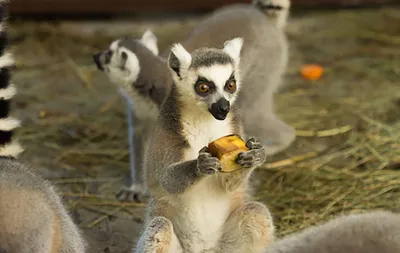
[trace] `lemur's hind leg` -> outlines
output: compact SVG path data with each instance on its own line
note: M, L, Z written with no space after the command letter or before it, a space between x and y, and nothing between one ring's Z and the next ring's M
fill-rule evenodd
M120 190L117 194L117 198L121 201L138 202L145 202L147 197L146 195L145 186L143 178L143 167L142 169L143 164L144 138L142 131L137 131L133 134L133 138L134 148L133 154L134 159L130 165L131 166L130 173L131 176L129 182L129 186L122 186Z
M148 224L143 233L139 239L136 246L136 250L133 252L140 253L181 253L183 252L178 239L174 232L173 228L173 224L166 217L159 216L152 219Z
M257 6L260 10L264 12L267 17L271 17L272 19L276 21L277 26L280 28L284 28L286 25L289 14L291 4L290 0L253 0L253 4Z
M225 224L223 230L223 234L214 253L261 253L267 246L270 243L274 240L274 228L271 214L265 205L259 202L249 202L244 205L239 207L235 210L232 213Z
M129 96L123 89L120 89L120 94L124 99L126 103L126 111L128 131L129 144L130 172L130 180L129 187L123 186L117 194L117 198L122 201L127 201L144 202L145 198L145 189L143 177L143 171L142 167L144 146L144 139L146 134L146 131L141 130L137 119L135 119L134 110L134 104L132 100Z

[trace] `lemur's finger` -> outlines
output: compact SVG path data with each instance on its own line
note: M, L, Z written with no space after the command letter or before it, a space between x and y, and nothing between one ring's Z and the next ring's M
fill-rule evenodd
M207 146L205 146L198 152L201 153L208 153L209 151Z

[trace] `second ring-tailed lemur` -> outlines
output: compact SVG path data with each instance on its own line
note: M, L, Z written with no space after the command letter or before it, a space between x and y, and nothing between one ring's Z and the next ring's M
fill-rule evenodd
M141 253L159 252L192 253L208 252L221 253L260 253L273 239L274 229L270 213L264 204L249 200L248 191L248 180L253 170L264 162L266 156L264 146L254 138L247 139L246 146L250 149L240 153L235 161L242 167L239 171L222 174L220 161L208 152L207 144L219 138L231 134L243 135L241 123L234 105L241 86L240 55L243 39L237 38L226 42L223 49L202 47L189 54L181 44L176 44L172 47L168 62L173 79L171 89L160 109L160 115L146 147L144 163L144 170L150 198L144 230L136 245L136 252Z
M286 68L288 53L288 47L285 36L284 29L290 5L290 0L255 0L252 5L248 4L240 4L220 8L206 17L195 28L182 43L189 51L205 46L218 46L225 41L233 37L243 37L247 42L244 47L242 55L243 78L246 89L239 95L237 103L238 109L243 116L245 132L250 135L258 137L266 146L267 154L271 155L280 151L289 146L295 138L295 130L285 123L273 112L273 95L280 85L282 75ZM164 100L172 82L172 78L165 63L168 51L160 56L156 36L148 29L139 40L129 38L117 40L106 50L95 55L94 60L100 70L105 72L111 81L119 86L134 102L134 124L135 162L131 169L133 181L130 189L123 190L119 196L122 199L140 196L143 189L142 168L141 170L143 146L148 132L154 123L159 111L159 107Z
M13 138L14 132L20 125L19 120L10 116L10 109L11 101L17 90L11 82L11 70L14 65L14 59L12 53L7 50L8 44L8 33L6 24L8 0L0 0L0 121L0 253L84 253L86 244L79 231L67 212L53 186L34 172L30 167L18 161L17 157L23 150L18 141Z
M344 215L333 219L320 225L311 227L297 233L284 237L269 245L262 253L396 253L400 252L400 214L386 211L373 211L367 213Z

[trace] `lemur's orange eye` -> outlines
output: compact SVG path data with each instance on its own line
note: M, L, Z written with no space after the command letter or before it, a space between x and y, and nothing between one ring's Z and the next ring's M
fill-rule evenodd
M200 93L207 93L209 90L209 86L205 83L199 83L197 86L197 91Z
M228 81L225 87L226 87L226 90L230 91L228 92L232 92L236 91L236 84L235 80L231 80L229 81Z

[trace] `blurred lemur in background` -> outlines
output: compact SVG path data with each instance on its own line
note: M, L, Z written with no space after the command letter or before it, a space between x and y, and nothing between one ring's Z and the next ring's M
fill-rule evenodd
M262 253L396 253L400 252L400 214L387 211L372 211L366 213L345 215L340 216L320 225L307 228L302 231L285 237L269 245Z
M16 95L16 89L11 81L11 69L15 66L13 56L7 49L8 45L8 31L6 22L7 14L8 0L0 0L0 128L0 253L84 253L86 244L82 237L80 232L68 214L53 186L34 172L30 167L18 161L17 156L22 153L23 149L13 137L14 132L20 125L20 121L10 116L11 99Z
M290 6L290 0L256 0L251 4L237 4L221 8L208 15L194 29L181 44L190 52L201 47L219 47L227 40L237 37L245 38L241 56L242 62L243 89L238 97L237 106L243 120L245 134L257 137L266 147L267 155L272 155L288 147L293 141L295 137L295 132L293 128L285 123L274 113L273 104L273 95L281 85L282 76L286 69L288 58L288 45L284 31ZM125 38L114 41L108 49L95 55L94 60L98 68L106 74L112 82L118 85L122 94L133 104L132 110L134 115L129 115L134 122L134 132L130 128L131 141L131 153L134 142L134 161L131 165L132 185L128 188L124 188L119 195L119 199L140 200L145 186L142 177L142 167L144 145L147 137L158 115L160 106L169 92L172 81L166 62L169 50L160 55L156 36L148 29L140 39Z

